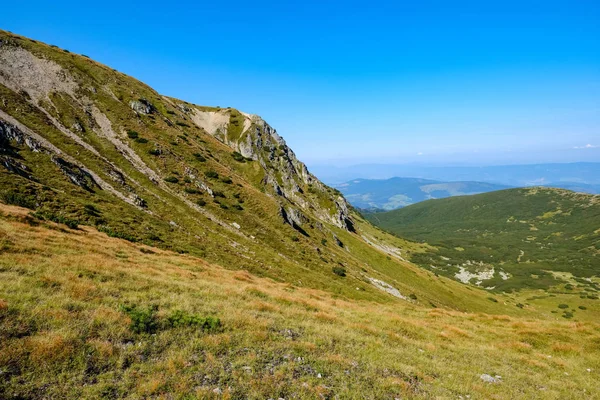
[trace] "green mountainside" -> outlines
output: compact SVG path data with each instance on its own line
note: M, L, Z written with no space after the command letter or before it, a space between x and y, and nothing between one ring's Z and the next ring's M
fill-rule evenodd
M600 286L600 196L576 193L560 189L538 188L506 190L482 194L427 201L398 210L367 215L368 220L379 226L400 236L428 243L436 247L411 257L412 261L438 274L450 277L498 292L530 288L546 289L557 286L576 292L582 296L597 297Z
M397 177L384 180L366 179L357 179L334 186L342 192L347 200L355 207L365 210L391 210L407 206L424 200L482 193L497 190L506 189L510 186L481 182L466 181L446 182L416 178L408 178Z

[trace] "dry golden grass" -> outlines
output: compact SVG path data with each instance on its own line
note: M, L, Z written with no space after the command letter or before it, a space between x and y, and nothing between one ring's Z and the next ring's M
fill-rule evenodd
M0 223L0 328L0 398L272 398L467 398L505 399L522 398L599 398L598 372L600 368L600 326L593 322L569 322L538 318L468 313L439 308L428 308L398 300L382 303L334 298L332 294L257 277L245 271L231 271L190 256L153 249L153 254L140 251L148 247L110 238L86 226L76 231L50 223L33 227L25 222L26 212L21 209L2 205ZM174 310L221 318L223 330L211 333L192 328L160 328L153 334L133 333L130 328L131 318L119 308L124 304L158 307L157 319L164 322ZM489 384L479 379L481 374L502 375L501 383Z

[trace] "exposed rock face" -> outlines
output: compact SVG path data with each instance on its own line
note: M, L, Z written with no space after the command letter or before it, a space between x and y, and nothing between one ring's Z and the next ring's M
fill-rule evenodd
M147 100L142 98L138 100L134 100L129 103L131 108L137 113L139 114L143 114L145 115L153 113L156 111L155 107Z
M42 151L42 146L36 141L30 137L26 135L15 126L7 122L0 119L0 148L7 149L10 141L15 141L19 145L25 145L35 152L39 152Z
M53 156L52 160L59 168L74 184L83 188L88 191L92 191L97 188L100 188L92 176L87 172L81 168L63 159L64 158Z

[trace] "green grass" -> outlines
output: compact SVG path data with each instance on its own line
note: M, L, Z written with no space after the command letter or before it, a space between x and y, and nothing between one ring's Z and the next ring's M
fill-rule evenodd
M31 226L25 209L0 205L0 244L0 369L4 375L0 385L1 398L159 398L172 396L178 398L319 398L382 398L504 398L562 398L594 396L597 390L596 370L600 369L598 342L600 327L596 322L575 323L562 316L558 319L459 312L396 300L385 303L342 299L327 291L308 289L239 271L228 270L195 257L110 238L90 227L69 231L50 221ZM484 373L503 376L500 384L485 384L479 377Z
M567 273L572 275L570 289L579 292L586 290L593 292L600 291L600 284L587 280L598 274L600 251L600 197L557 189L532 188L506 190L477 195L427 201L398 210L367 215L370 221L395 234L417 241L425 241L437 248L411 257L413 261L439 274L454 276L460 265L475 273L479 270L495 268L494 278L485 280L484 287L494 287L496 292L525 289L545 289L569 282L555 273ZM509 275L508 279L503 279L500 270Z

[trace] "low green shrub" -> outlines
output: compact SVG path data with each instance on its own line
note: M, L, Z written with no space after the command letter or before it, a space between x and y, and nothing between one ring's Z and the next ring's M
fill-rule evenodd
M202 154L198 153L194 153L193 155L197 161L201 162L205 162L206 160L206 159Z
M560 304L559 303L558 308L562 309L566 309L570 307L568 305L563 303L564 304Z
M77 229L80 221L73 219L69 218L59 215L57 215L47 211L37 211L37 212L30 214L34 217L41 220L45 220L63 224L72 229Z
M133 130L128 130L127 132L127 136L131 139L137 139L139 137L139 133Z
M346 269L343 267L339 266L335 266L332 268L332 272L337 275L341 277L345 277L346 275Z
M219 176L219 175L216 171L212 170L208 170L210 171L206 171L205 174L206 177L209 178L217 179Z
M243 162L242 163L246 161L246 158L240 153L236 151L235 150L232 154L233 159L239 162Z
M122 312L126 313L131 319L130 329L135 333L142 334L142 333L151 334L157 331L159 325L156 315L158 308L157 306L150 306L146 308L140 308L135 305L122 305L120 308Z
M4 203L31 209L35 209L36 205L34 197L15 192L4 192L0 194L0 198Z
M208 333L218 332L221 328L221 323L220 319L212 316L204 317L194 314L190 314L180 310L176 310L167 319L169 326L173 328L190 327L196 328Z
M106 226L98 226L97 229L102 232L103 232L108 235L107 236L126 240L132 242L138 242L137 238L129 234L115 230L110 227Z
M163 179L167 182L172 183L178 183L179 181L178 177L170 176Z

